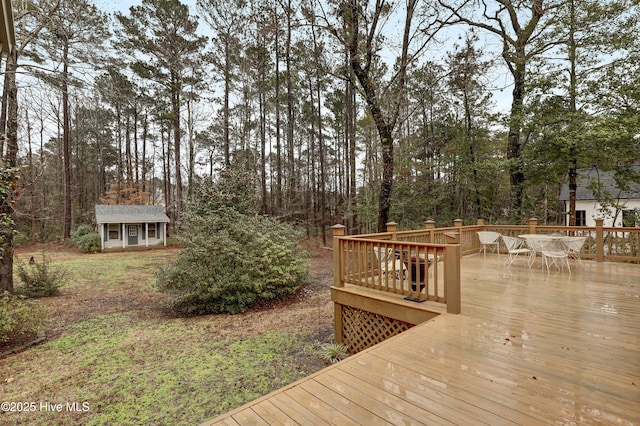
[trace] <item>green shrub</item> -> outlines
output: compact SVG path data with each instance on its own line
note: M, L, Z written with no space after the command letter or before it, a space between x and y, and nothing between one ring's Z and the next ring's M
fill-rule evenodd
M95 233L94 229L92 226L84 224L84 225L77 226L79 227L72 233L71 237L74 242L76 242L86 235L88 234Z
M95 232L93 228L89 225L80 225L72 235L71 238L79 249L84 252L95 252L100 251L102 247L101 243L101 238L99 234Z
M253 175L245 169L241 168L232 168L221 171L219 178L215 181L208 177L204 178L202 184L196 187L189 208L190 215L204 216L216 214L218 210L232 209L242 214L254 214L259 211L260 199L256 186L257 181Z
M7 292L3 292L0 296L0 343L7 343L28 336L35 335L41 330L46 318L46 311L41 307L29 304L20 297Z
M291 226L257 214L259 197L255 186L256 180L245 170L222 171L217 181L206 179L197 187L184 215L184 225L179 238L182 248L175 262L162 268L157 276L157 289L177 295L172 302L173 308L184 314L235 313L244 311L255 304L293 293L308 280L309 270L306 254L297 248L298 235Z
M43 254L41 263L39 263L32 258L28 264L20 263L17 266L17 272L18 276L22 282L21 286L16 287L16 294L31 298L32 297L43 297L52 296L58 294L60 288L64 284L63 280L66 272L61 266L52 266Z
M99 252L102 248L100 235L96 233L89 233L91 234L86 234L81 237L76 241L76 245L81 251L86 252Z
M162 268L158 274L157 286L159 290L176 294L172 307L183 314L234 313L245 311L254 304L293 293L308 280L308 264L306 254L298 250L296 235L292 227L267 217L241 214L233 209L220 209L215 216L191 217L181 239L184 249L179 252L175 262Z

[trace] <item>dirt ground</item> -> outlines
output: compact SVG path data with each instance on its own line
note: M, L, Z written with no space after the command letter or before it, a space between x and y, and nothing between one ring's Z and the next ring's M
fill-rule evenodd
M330 299L330 288L333 278L331 250L315 245L306 248L312 255L310 259L311 282L289 297L257 306L244 313L235 315L211 315L189 319L215 329L224 336L257 335L270 330L278 330L304 333L319 340L327 340L333 334L333 309ZM54 340L66 334L71 325L97 316L116 313L127 313L138 316L142 320L152 320L174 315L165 308L165 302L172 296L154 291L143 291L138 287L122 285L108 291L97 291L93 288L89 289L74 289L62 288L60 295L39 300L48 310L50 319L45 330L46 341ZM16 255L23 257L45 250L49 252L56 252L57 259L71 258L82 254L77 249L56 245L22 247L16 251ZM9 353L26 342L15 342L0 348L0 355ZM167 256L172 257L178 249L166 247ZM141 256L150 251L139 252Z

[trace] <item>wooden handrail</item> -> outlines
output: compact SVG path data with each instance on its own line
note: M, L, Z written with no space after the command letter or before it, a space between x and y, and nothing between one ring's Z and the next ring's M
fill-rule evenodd
M344 228L334 227L334 288L344 288L346 285L373 289L377 292L400 295L418 301L428 301L445 304L448 312L460 312L460 254L459 233L456 233L456 240L441 244L419 242L404 240L397 236L395 240L389 240L385 234L382 239L358 236L344 236Z

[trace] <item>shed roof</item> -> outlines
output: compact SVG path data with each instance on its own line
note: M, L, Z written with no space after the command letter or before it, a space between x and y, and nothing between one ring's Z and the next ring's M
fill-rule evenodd
M163 211L163 207L158 205L103 205L99 204L95 206L96 223L113 223L136 222L148 223L157 222L167 223L171 221Z
M621 191L617 188L615 180L615 172L611 171L603 171L595 167L578 170L576 200L595 200L597 199L589 185L592 181L598 183L607 194L612 197L622 199L640 199L640 185L635 183L630 184L630 189ZM569 191L568 184L563 184L559 196L560 201L569 201ZM629 168L636 173L640 173L640 165L633 165Z

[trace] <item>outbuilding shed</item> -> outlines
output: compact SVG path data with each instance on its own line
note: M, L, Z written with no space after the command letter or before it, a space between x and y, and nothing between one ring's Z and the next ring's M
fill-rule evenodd
M154 205L95 205L96 222L102 243L102 249L136 247L147 247L157 245L166 245L167 225L170 221L162 206Z

